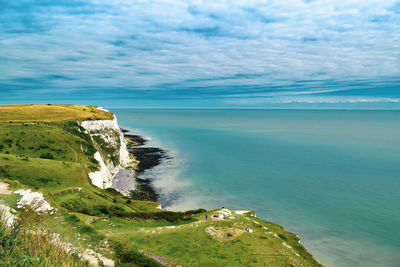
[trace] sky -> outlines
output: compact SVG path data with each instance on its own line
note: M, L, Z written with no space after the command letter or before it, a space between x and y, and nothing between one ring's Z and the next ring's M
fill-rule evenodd
M345 1L323 0L192 0L89 0L85 1L75 0L0 0L0 104L19 103L74 103L100 105L107 107L209 107L256 108L400 108L400 1L384 0L353 0Z

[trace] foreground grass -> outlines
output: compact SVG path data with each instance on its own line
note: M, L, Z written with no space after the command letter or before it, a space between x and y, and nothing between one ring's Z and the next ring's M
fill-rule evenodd
M49 232L58 234L64 242L81 249L90 249L114 260L117 266L161 266L157 262L145 255L158 255L171 266L179 264L187 266L314 266L319 265L299 243L295 235L287 232L280 226L253 217L248 214L239 215L231 211L233 215L222 221L205 220L205 215L210 216L218 211L205 212L201 210L182 213L164 212L157 209L158 203L131 199L111 189L105 190L92 186L87 173L98 169L97 164L93 157L94 152L101 148L89 136L84 133L76 121L87 119L111 119L113 114L98 110L94 107L73 105L19 105L17 106L0 106L0 180L10 184L10 189L29 188L43 193L46 199L57 211L29 224L21 225L21 230L2 228L4 239L16 239L12 249L2 243L1 248L5 256L3 261L13 266L26 260L32 261L37 260L38 266L85 266L77 257L52 247ZM0 200L15 209L20 196L16 194L0 195ZM29 244L21 239L21 234L31 240L36 236L39 241ZM22 210L16 213L21 218L30 218ZM33 252L27 254L26 250Z
M39 227L37 216L33 211L26 211L23 219L16 221L10 228L5 225L4 221L0 220L0 266L84 266L88 266L87 262L81 260L78 256L78 251L68 250L62 238L56 236L46 227ZM0 210L0 219L2 216L2 210Z

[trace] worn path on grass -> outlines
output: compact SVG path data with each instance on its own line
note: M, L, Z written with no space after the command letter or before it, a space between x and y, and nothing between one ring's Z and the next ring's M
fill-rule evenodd
M12 191L10 190L8 190L9 184L0 181L0 194L4 194L8 195L12 193Z

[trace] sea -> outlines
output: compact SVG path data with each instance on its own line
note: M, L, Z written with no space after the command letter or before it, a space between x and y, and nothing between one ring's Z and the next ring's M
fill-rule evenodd
M400 111L378 110L281 110L217 109L109 109L116 114L121 127L141 135L150 140L147 145L165 149L169 156L162 164L144 174L153 181L154 186L161 195L160 201L167 210L182 210L202 208L213 209L224 207L254 210L260 218L280 224L288 231L298 234L302 243L319 262L327 266L400 266Z

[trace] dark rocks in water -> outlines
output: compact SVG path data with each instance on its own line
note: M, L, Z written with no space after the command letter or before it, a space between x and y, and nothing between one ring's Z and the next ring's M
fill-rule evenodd
M133 146L139 146L143 145L149 141L145 139L141 136L139 135L127 134L131 131L124 129L121 128L121 130L123 133L125 138L132 142L133 144Z
M162 159L166 158L166 152L160 148L150 147L140 147L149 141L138 135L127 134L128 131L122 129L124 136L133 144L127 149L136 159L139 162L135 171L136 175L136 181L137 189L130 191L130 197L134 199L143 200L157 201L159 197L155 190L151 184L151 179L145 179L139 178L145 171L155 167L161 163Z
M147 140L142 137L138 135L124 134L125 138L129 140L129 141L133 143L133 146L141 146L147 143L148 140Z
M154 201L156 202L158 200L159 196L151 185L151 181L147 179L136 178L137 186L138 187L136 190L132 190L130 194L131 198L139 200Z
M149 147L131 147L128 149L130 153L134 155L135 157L139 162L139 163L136 170L137 175L141 175L143 172L156 166L160 164L162 159L165 158L166 154L165 151L159 148Z

